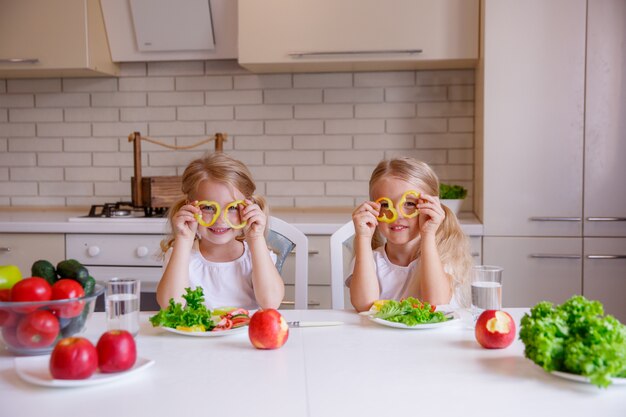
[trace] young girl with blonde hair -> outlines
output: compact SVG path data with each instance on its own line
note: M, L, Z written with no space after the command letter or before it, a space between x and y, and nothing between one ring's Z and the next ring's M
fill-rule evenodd
M284 284L275 266L276 255L269 250L265 238L268 217L265 201L262 197L254 194L256 188L249 170L243 163L223 153L214 153L191 162L184 171L182 178L182 191L185 196L169 209L168 221L171 226L171 235L161 244L165 254L164 272L157 288L157 301L162 308L166 308L171 298L180 303L187 287L202 287L208 308L230 306L250 309L261 308L278 308L284 296Z
M347 280L353 305L357 311L368 310L377 299L400 299L411 296L434 305L448 305L456 307L469 305L469 273L472 263L468 241L452 211L439 203L439 182L435 173L426 163L410 158L397 158L380 162L372 173L369 184L370 201L366 201L356 208L352 216L355 228L355 255L353 271Z

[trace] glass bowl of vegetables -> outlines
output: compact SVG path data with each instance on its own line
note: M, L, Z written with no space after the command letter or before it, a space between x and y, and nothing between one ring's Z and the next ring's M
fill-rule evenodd
M96 284L86 295L82 286L72 279L62 279L46 287L45 280L35 277L23 279L10 290L0 290L0 334L5 347L11 352L17 355L41 355L50 353L60 339L74 335L83 331L94 310L97 297L104 293L103 285Z

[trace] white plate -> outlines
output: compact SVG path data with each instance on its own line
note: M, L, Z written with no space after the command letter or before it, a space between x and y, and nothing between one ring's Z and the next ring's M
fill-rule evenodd
M378 324L390 327L397 328L413 330L420 330L436 328L443 327L447 326L460 320L460 318L455 311L451 319L443 322L433 323L420 324L413 326L409 326L403 323L393 322L371 316L367 316L370 320Z
M45 356L29 357L19 357L14 360L16 373L25 381L37 385L49 387L80 387L103 384L119 380L135 374L153 365L155 361L140 357L137 357L136 363L130 370L117 373L101 373L97 370L90 378L79 380L67 380L55 379L50 375L49 366L50 355Z
M200 332L186 331L178 330L174 328L164 327L162 326L161 328L169 332L182 335L196 337L215 337L232 335L241 333L247 331L248 325L232 329L219 331Z
M578 382L586 383L590 383L589 378L581 375L569 373L558 371L549 372L558 377ZM611 378L612 384L619 385L626 384L626 378L620 378L614 377L616 378Z

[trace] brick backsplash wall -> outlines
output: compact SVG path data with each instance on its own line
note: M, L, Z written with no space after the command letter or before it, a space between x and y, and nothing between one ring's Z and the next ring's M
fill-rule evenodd
M259 193L265 195L273 207L352 207L366 198L369 175L378 160L400 155L410 155L431 164L442 181L462 184L469 189L469 197L464 203L463 210L472 211L474 114L474 70L456 70L274 74L253 74L241 68L234 61L122 63L120 78L98 78L0 79L0 206L81 206L130 199L130 179L133 174L133 156L128 134L135 131L175 146L191 145L217 132L229 134L224 150L249 165L256 179ZM142 141L142 175L180 175L189 161L212 149L212 144L185 151L174 151Z

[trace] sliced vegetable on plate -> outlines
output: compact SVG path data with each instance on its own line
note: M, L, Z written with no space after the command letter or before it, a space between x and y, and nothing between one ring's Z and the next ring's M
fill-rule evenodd
M236 329L247 325L250 319L248 311L242 308L228 307L217 309L212 311L205 306L204 301L203 288L199 287L194 290L190 288L186 288L186 294L182 296L186 302L184 307L182 303L177 303L172 299L170 299L168 308L160 310L158 313L150 318L151 324L155 327L161 327L168 331L180 334L215 336L217 332L222 332L229 331L229 333Z
M427 302L423 302L413 297L409 297L400 301L392 300L377 300L368 311L360 314L367 316L371 320L377 323L391 327L404 328L429 328L438 327L451 321L459 319L452 313L445 313L440 311L436 311L436 307Z

